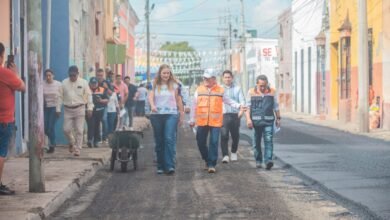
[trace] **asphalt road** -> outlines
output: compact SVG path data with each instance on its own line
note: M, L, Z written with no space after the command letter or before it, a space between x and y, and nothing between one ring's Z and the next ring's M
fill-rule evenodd
M282 167L277 163L273 170L256 169L249 145L245 142L240 142L239 161L234 163L224 164L218 164L216 174L209 174L203 170L204 164L200 157L192 131L188 128L181 128L179 133L177 149L177 172L174 176L156 175L156 168L153 162L154 152L154 144L151 130L147 131L145 137L142 142L144 147L139 151L139 170L125 173L119 172L119 167L113 172L108 171L108 167L102 170L74 197L69 200L55 213L47 219L207 219L360 219L356 215L338 204L329 200L309 186L301 179L291 174L289 169Z
M281 131L275 137L275 147L274 152L276 156L286 164L290 166L320 190L324 191L340 201L351 210L356 210L368 218L377 219L390 219L390 142L382 141L339 131L334 129L327 128L294 121L295 120L284 119ZM250 136L251 132L242 125L242 132Z

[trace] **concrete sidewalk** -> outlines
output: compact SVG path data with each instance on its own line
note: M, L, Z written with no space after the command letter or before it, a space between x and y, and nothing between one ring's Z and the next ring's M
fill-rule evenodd
M45 154L44 167L46 193L28 193L29 188L28 184L29 180L29 159L26 157L11 158L6 161L3 177L3 183L16 191L16 195L10 196L0 196L0 219L9 220L42 219L53 212L69 198L78 191L80 187L90 179L96 172L100 168L110 160L111 150L106 144L98 148L89 148L85 147L82 149L80 157L75 157L69 153L67 146L61 146L57 147L55 153L50 155ZM149 120L145 118L139 118L137 116L134 120L134 129L139 130L143 130L149 126Z
M363 135L369 137L383 140L388 141L390 141L390 130L378 129L370 130L370 132L368 133L363 133L359 132L358 127L358 122L356 122L344 123L338 120L322 119L318 116L315 116L306 114L287 112L282 112L282 117L288 118L301 122L317 125L331 128L336 129L350 133L359 135ZM283 124L283 119L282 122Z

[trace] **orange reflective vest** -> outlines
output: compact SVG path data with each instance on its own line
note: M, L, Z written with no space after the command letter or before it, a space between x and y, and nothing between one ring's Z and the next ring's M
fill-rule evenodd
M197 88L197 105L195 114L196 116L196 122L197 126L203 126L222 127L223 123L223 99L224 89L218 85L216 85L210 89L202 85Z

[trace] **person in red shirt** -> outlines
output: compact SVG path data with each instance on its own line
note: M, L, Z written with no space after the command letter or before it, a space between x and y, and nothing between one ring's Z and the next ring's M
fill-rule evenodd
M4 45L0 42L0 92L1 96L0 103L0 195L12 195L16 192L12 190L7 187L8 186L3 185L1 181L5 160L7 156L8 152L8 147L13 131L15 127L15 120L14 116L15 112L15 91L25 91L25 84L18 75L18 72L16 66L13 62L7 62L7 68L3 67L5 53L5 49Z

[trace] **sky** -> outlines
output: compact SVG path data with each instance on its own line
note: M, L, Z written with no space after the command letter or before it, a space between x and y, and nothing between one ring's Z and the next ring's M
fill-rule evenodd
M237 29L239 35L241 31L241 5L240 0L150 0L150 6L154 3L154 8L151 13L150 22L150 26L152 49L156 48L163 43L167 41L176 42L183 41L187 41L197 50L207 50L220 48L220 36L227 36L228 32L229 20L231 21L232 29ZM278 31L277 19L279 15L291 5L291 0L244 0L244 5L245 25L246 29L257 30L258 37L271 38L278 38ZM130 3L138 15L140 22L136 28L136 33L140 40L138 46L144 46L143 38L146 31L145 16L145 4L146 0L130 0ZM233 44L239 40L238 38L233 38Z

